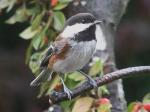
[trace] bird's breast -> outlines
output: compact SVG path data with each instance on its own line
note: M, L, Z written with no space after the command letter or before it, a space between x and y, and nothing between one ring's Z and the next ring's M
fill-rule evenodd
M67 73L75 71L80 69L88 63L92 56L95 50L96 42L95 40L91 40L93 41L82 42L71 44L72 45L73 45L68 51L64 59L61 59L57 57L57 61L53 64L53 67L54 71L63 73Z

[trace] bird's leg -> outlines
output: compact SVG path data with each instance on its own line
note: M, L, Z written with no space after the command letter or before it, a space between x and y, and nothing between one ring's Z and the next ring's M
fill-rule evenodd
M72 91L66 86L64 82L63 77L64 74L59 74L61 81L63 85L64 92L65 92L70 100L71 100Z
M91 77L85 73L79 70L77 70L77 71L86 77L91 85L95 88L97 88L97 84L95 80Z

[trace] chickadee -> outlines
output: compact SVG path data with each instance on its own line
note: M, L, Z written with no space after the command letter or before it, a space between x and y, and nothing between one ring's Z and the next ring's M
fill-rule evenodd
M102 21L97 21L95 17L92 14L88 13L80 13L71 17L67 20L63 29L54 42L48 47L47 51L43 57L40 64L40 68L42 68L43 69L41 73L31 82L31 86L39 85L42 82L51 80L51 77L53 72L57 72L59 74L61 81L63 85L64 91L68 96L71 100L71 95L72 93L66 86L63 80L63 74L72 72L77 71L84 75L94 87L98 87L95 81L88 75L81 71L81 70L89 61L91 59L96 47L97 40L96 37L96 32L97 24L98 26L101 22Z

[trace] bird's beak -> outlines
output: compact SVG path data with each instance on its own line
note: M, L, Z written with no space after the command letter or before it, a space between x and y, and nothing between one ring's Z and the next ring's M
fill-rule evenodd
M93 23L95 24L99 24L103 22L104 21L99 21L97 20Z

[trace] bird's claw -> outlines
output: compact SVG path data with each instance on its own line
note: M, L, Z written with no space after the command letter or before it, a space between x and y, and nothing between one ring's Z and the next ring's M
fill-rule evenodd
M72 92L71 90L66 87L64 87L64 91L67 95L70 100L71 100Z
M99 87L98 86L95 80L91 78L90 80L89 78L89 83L95 88Z
M88 80L89 83L95 88L99 87L98 86L95 80L91 77L85 73L79 70L78 71L78 72L85 76Z

